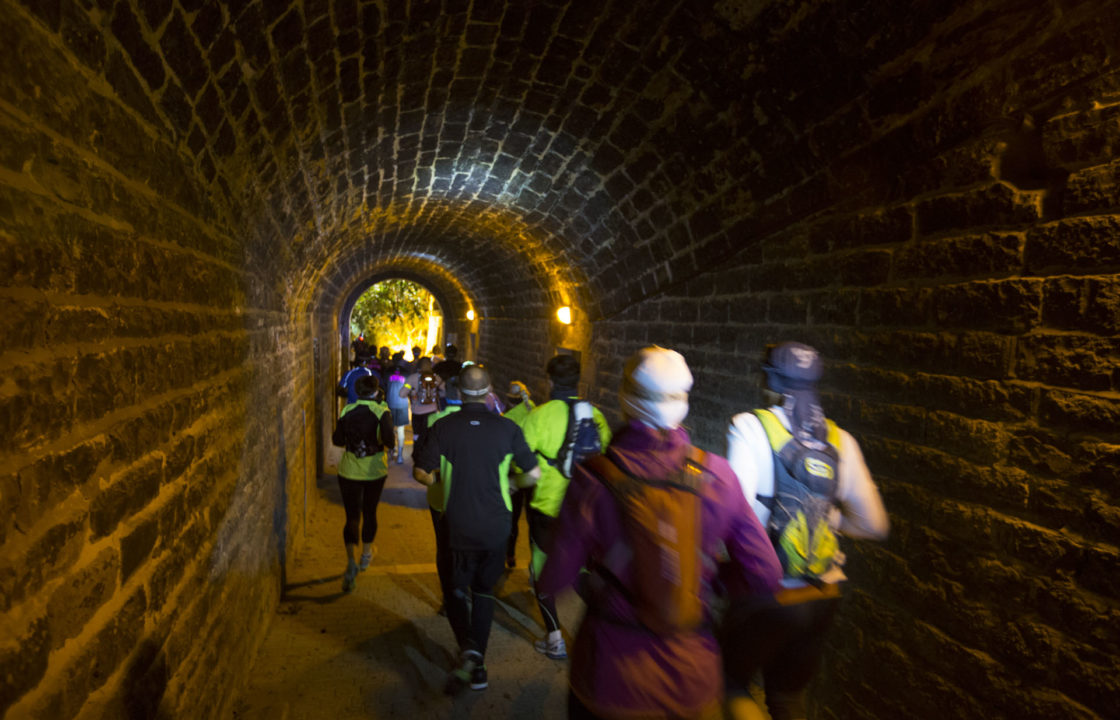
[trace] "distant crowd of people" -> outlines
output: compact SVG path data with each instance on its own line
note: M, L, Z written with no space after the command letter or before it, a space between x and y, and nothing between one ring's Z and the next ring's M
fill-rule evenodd
M494 609L494 589L506 570L515 567L519 517L526 512L530 539L529 575L544 629L534 648L552 660L568 660L569 651L556 609L556 596L569 589L579 593L587 609L571 647L569 718L764 718L749 689L759 681L772 720L805 718L805 690L816 671L846 583L837 535L882 540L888 532L888 517L855 438L826 418L816 389L824 367L816 349L791 341L770 348L764 362L766 407L735 415L729 424L727 458L695 448L683 426L693 379L684 357L672 350L649 346L627 359L617 397L625 424L612 430L601 411L579 393L581 365L574 355L559 354L548 361L549 398L536 405L525 382L515 379L499 395L485 366L460 360L454 344L425 358L417 346L410 361L384 347L374 356L359 337L353 366L338 385L346 399L333 438L344 449L338 473L346 515L344 592L353 590L358 573L370 564L377 527L376 510L392 458L403 464L406 426L412 423L412 476L426 487L436 545L436 566L446 614L458 646L458 665L449 672L444 691L452 695L488 687L486 653Z

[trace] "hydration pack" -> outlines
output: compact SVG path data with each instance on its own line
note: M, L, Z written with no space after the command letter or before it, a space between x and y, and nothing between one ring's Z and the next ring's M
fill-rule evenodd
M705 601L703 589L704 560L702 542L703 487L712 476L705 466L705 453L693 446L682 468L663 479L642 479L628 474L606 456L593 457L586 463L616 499L623 522L626 548L611 548L593 574L620 591L632 606L640 624L657 634L694 630L705 621ZM629 567L629 586L624 586L619 578L622 567Z
M407 408L408 402L407 398L402 398L399 394L405 383L406 379L400 372L394 370L390 376L386 388L386 402L390 408L399 410Z
M380 416L367 405L359 404L340 418L333 437L334 443L345 447L346 451L360 459L381 452L383 448L379 440L380 426Z
M771 510L767 530L787 577L814 582L835 564L838 554L838 541L829 521L829 515L836 503L839 430L833 422L827 421L827 441L814 448L803 444L788 431L774 414L767 410L755 410L766 433L774 456L774 496L757 498Z
M598 427L594 420L591 403L584 400L568 400L569 414L566 437L557 454L555 459L545 458L567 478L571 479L574 466L588 458L603 452Z
M417 396L418 402L422 404L429 404L436 403L438 399L438 376L432 372L419 373L418 379Z

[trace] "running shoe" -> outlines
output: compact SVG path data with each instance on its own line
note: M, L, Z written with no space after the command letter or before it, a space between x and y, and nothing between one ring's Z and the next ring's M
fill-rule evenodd
M358 567L360 571L366 570L369 566L371 562L374 552L372 548L369 552L363 552L360 557L359 565Z
M551 659L559 660L567 658L566 645L562 637L551 643L547 638L540 640L534 641L534 647L537 652L544 654Z
M471 674L470 688L475 691L486 689L488 686L487 670L485 665L480 665L473 670Z
M482 656L477 651L467 650L462 653L460 658L461 662L460 666L450 672L447 678L444 688L444 694L456 696L472 684L473 676L476 669L482 666Z
M352 591L355 587L356 583L356 577L360 567L352 561L350 561L342 581L342 591L347 593Z

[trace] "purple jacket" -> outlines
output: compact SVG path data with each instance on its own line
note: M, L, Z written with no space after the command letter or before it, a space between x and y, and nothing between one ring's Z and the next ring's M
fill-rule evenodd
M723 696L723 679L720 650L709 626L659 637L639 625L623 593L609 585L590 601L588 612L577 633L571 655L571 689L594 713L613 718L636 718L672 715L690 717L711 709ZM723 457L709 454L705 465L715 478L705 486L702 516L702 551L712 562L704 564L704 586L709 589L717 573L715 562L725 547L729 560L718 574L732 596L777 591L783 572L771 543L743 495L738 480ZM555 526L554 542L538 584L538 591L551 595L578 582L582 567L593 565L622 540L624 531L615 501L609 490L584 466L577 466ZM685 430L659 431L634 420L614 437L606 455L634 477L662 477L683 466L691 442ZM624 587L631 583L626 569L617 574Z

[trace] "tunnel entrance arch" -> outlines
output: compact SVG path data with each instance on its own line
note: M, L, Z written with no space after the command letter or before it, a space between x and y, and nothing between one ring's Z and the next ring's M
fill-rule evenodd
M352 337L350 323L355 306L364 293L379 283L391 280L405 280L419 285L432 296L434 305L440 307L441 314L439 336L433 345L458 341L458 328L454 320L459 308L465 303L463 299L451 297L435 283L421 274L397 269L374 273L354 285L331 315L331 331L336 339L333 348L327 349L325 356L330 359L325 375L318 375L320 382L315 389L318 407L319 445L316 462L318 476L334 472L327 461L335 421L344 403L336 393L337 384L350 367ZM430 354L431 346L423 347L424 354ZM405 357L411 359L411 354L408 350Z
M347 295L338 312L338 346L341 357L347 361L350 357L350 347L354 337L352 333L351 320L360 298L380 283L396 280L403 280L419 286L432 297L434 307L438 308L440 313L439 330L434 340L429 345L421 345L424 354L430 353L432 345L442 345L450 336L447 322L452 305L447 297L436 287L424 278L416 274L398 271L381 273L372 276L360 283ZM406 351L406 357L410 357L410 351Z
M424 355L443 340L445 330L444 323L445 313L442 305L428 287L414 280L395 277L382 279L368 286L354 301L347 314L340 316L340 327L350 335L349 347L354 348L361 339L373 355L381 347L388 347L390 354L402 351L407 359L412 360L412 348L419 347Z

